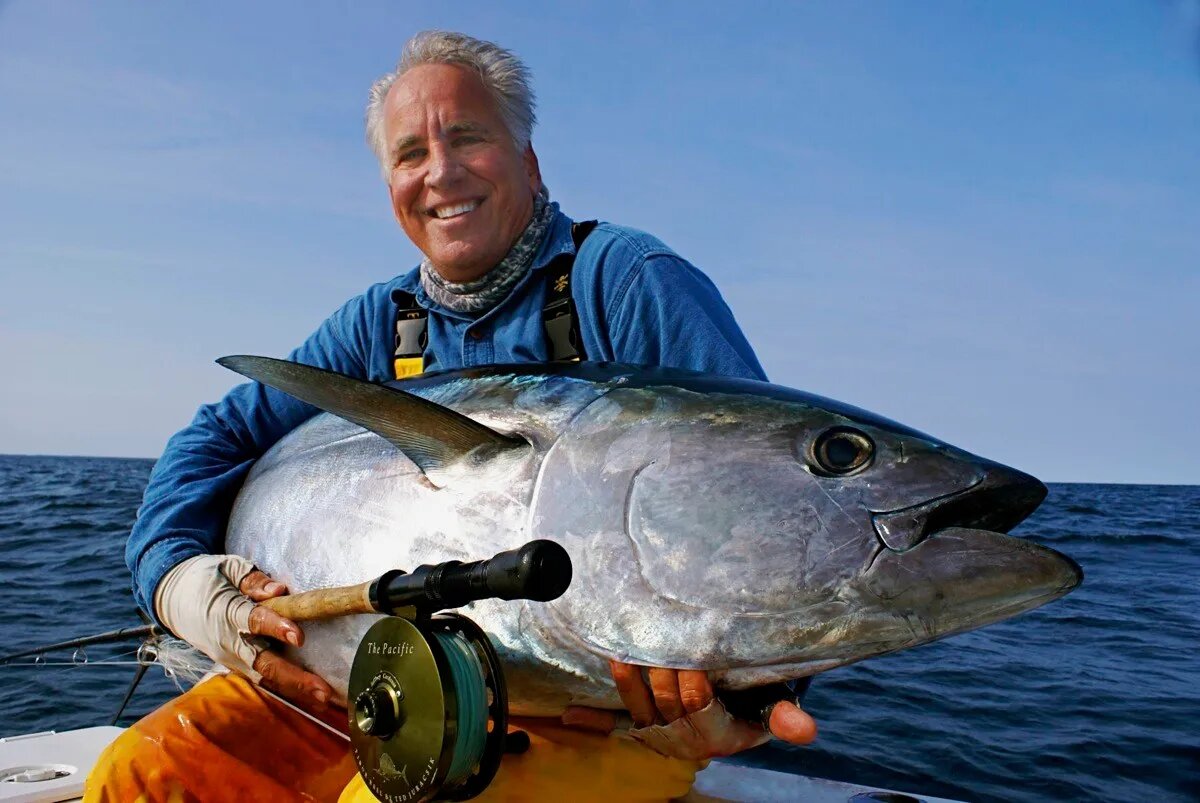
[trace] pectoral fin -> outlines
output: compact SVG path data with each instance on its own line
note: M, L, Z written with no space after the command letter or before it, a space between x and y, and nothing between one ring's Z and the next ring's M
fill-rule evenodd
M239 355L216 360L220 365L372 431L392 443L426 473L445 467L473 453L481 455L527 446L525 441L505 436L457 412L404 391L357 379L335 372L289 361L263 357Z

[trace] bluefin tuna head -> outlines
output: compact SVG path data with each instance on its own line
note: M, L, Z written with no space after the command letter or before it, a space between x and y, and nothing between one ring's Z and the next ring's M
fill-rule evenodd
M1081 581L1077 564L1054 551L1003 534L1035 510L1047 491L1036 479L875 415L830 400L762 383L677 376L618 385L579 414L543 460L532 512L532 534L566 543L577 566L575 585L553 607L555 617L600 655L647 665L716 670L727 688L737 688L805 675L995 622L1061 597Z

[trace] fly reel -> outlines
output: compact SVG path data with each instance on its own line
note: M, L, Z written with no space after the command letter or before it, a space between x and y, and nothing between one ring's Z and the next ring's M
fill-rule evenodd
M521 752L528 744L527 736L517 740L507 735L507 693L499 658L487 635L473 621L455 614L434 614L442 610L489 598L547 601L564 593L572 575L569 555L556 542L535 541L486 561L464 564L455 561L418 568L411 573L394 570L361 587L333 590L341 605L353 598L354 610L388 612L366 632L355 655L348 683L349 731L354 755L366 787L383 802L400 803L434 800L466 800L480 794L494 778L504 752ZM305 599L291 603L303 608Z
M480 794L493 779L504 753L507 725L507 693L498 657L487 635L466 617L450 614L415 622L399 617L382 618L363 636L349 678L351 743L360 772L369 790L382 801L393 803L438 799L464 800Z

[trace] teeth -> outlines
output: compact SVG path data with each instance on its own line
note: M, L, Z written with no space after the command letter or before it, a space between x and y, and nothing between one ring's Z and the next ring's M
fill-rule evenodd
M463 203L434 208L434 215L440 219L444 219L452 217L472 211L478 206L477 200Z

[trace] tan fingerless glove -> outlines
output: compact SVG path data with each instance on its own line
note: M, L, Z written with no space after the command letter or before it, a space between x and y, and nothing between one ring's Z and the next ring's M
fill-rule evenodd
M735 719L719 700L715 699L704 708L668 724L629 729L626 736L640 743L663 756L694 761L733 754L767 742L772 737L765 730Z
M252 667L263 647L260 640L250 635L249 622L255 603L238 590L239 583L256 568L250 561L235 555L198 555L184 561L172 568L159 583L155 591L154 604L159 619L174 633L220 664L249 678L256 683L262 678Z

